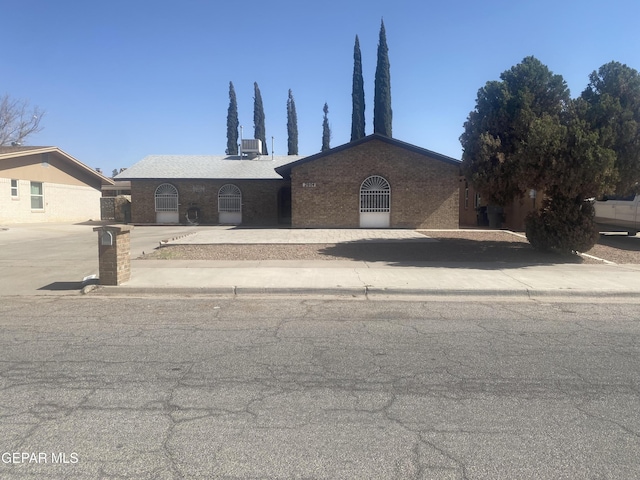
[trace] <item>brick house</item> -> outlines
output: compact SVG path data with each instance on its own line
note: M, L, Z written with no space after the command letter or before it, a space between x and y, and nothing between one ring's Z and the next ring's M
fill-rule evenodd
M249 158L234 156L149 156L117 176L117 180L131 180L132 223L187 223L261 225L290 225L295 228L458 228L459 161L391 138L373 134L362 139L307 157L285 156L270 156Z
M100 207L101 187L109 185L113 185L113 181L82 163L57 147L17 146L2 146L0 150L0 223L81 222L91 220L99 220L101 216Z
M274 168L301 158L297 156L255 156L251 157L199 155L150 155L116 176L116 180L129 180L131 184L131 221L136 224L170 224L185 223L215 224L274 225L290 223L290 184L275 172Z
M374 134L364 138L294 162L275 169L285 178L290 178L292 195L292 227L352 228L367 227L396 228L458 228L459 161L428 150L381 135Z

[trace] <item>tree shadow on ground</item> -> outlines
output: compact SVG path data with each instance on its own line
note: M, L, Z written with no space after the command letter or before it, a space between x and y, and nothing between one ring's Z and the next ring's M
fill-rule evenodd
M85 278L81 281L57 281L41 287L36 290L43 291L61 291L80 290L84 287L88 285L99 285L99 279L95 276Z
M319 254L359 261L391 263L396 266L419 266L426 263L443 264L448 267L492 269L517 268L525 266L561 264L580 264L584 261L580 256L572 254L566 255L538 251L525 242L473 240L457 238L437 238L438 241L411 243L400 240L381 243L377 241L344 242L319 249Z
M604 245L613 248L629 251L635 251L640 252L640 236L628 236L624 234L601 234L597 244Z
M87 220L89 221L77 222L73 223L73 225L100 226L104 226L118 224L123 222L117 222L113 220Z

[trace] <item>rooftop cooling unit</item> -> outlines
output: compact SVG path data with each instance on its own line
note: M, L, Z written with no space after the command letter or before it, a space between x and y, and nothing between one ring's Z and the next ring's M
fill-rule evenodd
M260 139L242 139L242 153L245 154L258 154L258 155L262 153L262 143Z

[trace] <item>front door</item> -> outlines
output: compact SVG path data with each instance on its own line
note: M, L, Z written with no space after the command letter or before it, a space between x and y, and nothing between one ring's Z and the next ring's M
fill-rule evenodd
M291 187L285 186L286 187L281 187L278 193L278 223L285 225L291 225L292 217Z

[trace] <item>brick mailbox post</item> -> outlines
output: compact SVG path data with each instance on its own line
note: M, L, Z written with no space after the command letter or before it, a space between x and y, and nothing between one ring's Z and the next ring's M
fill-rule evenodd
M130 231L133 227L129 225L110 225L92 229L98 233L99 259L99 280L101 285L119 285L130 280Z

